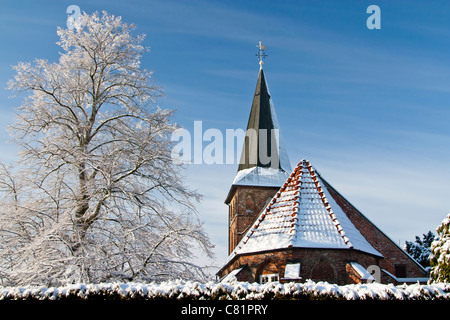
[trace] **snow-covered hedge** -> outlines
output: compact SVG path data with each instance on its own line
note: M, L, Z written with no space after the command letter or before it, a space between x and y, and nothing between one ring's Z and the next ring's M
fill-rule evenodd
M297 299L330 299L363 300L373 299L382 300L424 300L445 299L450 300L450 284L419 285L419 284L395 286L391 284L387 285L375 283L369 284L347 285L341 286L324 282L287 283L283 284L275 283L260 284L243 282L236 282L227 284L210 282L206 283L176 280L157 284L127 283L76 284L59 287L0 287L0 300L15 300L19 299L50 300L81 299L85 300L106 299L128 299L132 300L145 299L151 300L158 299L175 299L180 300L184 299L201 300L224 300Z

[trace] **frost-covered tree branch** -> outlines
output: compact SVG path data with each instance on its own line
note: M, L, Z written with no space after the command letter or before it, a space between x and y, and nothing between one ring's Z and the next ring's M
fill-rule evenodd
M151 73L141 68L141 55L148 50L142 46L143 36L133 36L134 26L124 23L121 18L104 13L83 14L79 25L72 30L58 28L59 44L63 50L57 63L52 63L38 58L34 63L20 63L15 67L16 77L8 83L11 90L30 94L18 109L17 121L11 128L12 135L21 148L21 161L16 169L1 167L0 187L3 195L1 217L0 269L5 281L12 283L45 283L79 281L100 281L113 278L130 279L158 279L158 274L189 276L201 274L201 269L192 267L193 245L197 244L207 256L212 257L212 246L195 213L194 203L201 197L182 183L181 167L171 160L172 143L169 138L177 126L171 123L173 111L159 109L154 100L163 93L151 82Z

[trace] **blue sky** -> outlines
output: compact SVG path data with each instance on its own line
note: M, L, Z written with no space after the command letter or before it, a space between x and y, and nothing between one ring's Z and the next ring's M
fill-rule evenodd
M3 1L0 13L0 140L1 160L7 162L16 158L14 146L8 143L6 126L14 120L14 108L21 104L21 99L8 99L11 93L3 89L14 74L11 65L41 57L54 62L58 57L56 26L66 27L66 8L73 3L88 13L104 10L123 17L124 21L137 24L137 33L147 35L145 44L152 48L143 61L144 67L154 71L154 82L164 88L166 96L157 102L163 107L178 109L174 121L190 130L197 119L203 121L203 129L216 128L220 130L245 128L248 117L259 68L255 53L258 40L268 47L264 69L292 166L304 158L309 159L324 178L398 244L436 228L450 210L450 36L450 2L440 1L260 1L80 1ZM227 207L223 204L238 165L191 165L186 172L186 183L203 194L204 199L198 206L198 213L216 246L218 265L225 260L227 252ZM369 30L366 26L367 6L377 4L381 10L381 30Z

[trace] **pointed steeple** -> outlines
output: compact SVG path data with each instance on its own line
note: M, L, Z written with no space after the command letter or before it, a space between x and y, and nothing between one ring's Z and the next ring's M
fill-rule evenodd
M271 141L273 130L276 129L273 121L272 112L270 104L270 97L265 79L264 71L261 67L259 73L247 127L248 135L242 150L241 159L238 170L248 169L255 166L276 168L281 170L278 154L272 155L270 153L272 149ZM261 154L264 150L272 159L278 163L271 163L271 161L262 161ZM265 145L259 144L262 140L266 141ZM261 136L265 134L265 138Z
M247 127L246 136L243 147L237 174L233 184L238 185L268 186L280 188L291 172L291 168L287 152L280 134L279 126L275 111L262 66L260 63L260 68Z
M258 55L260 68L256 88L254 94L238 170L225 201L229 208L229 254L233 251L245 233L253 224L257 216L284 183L289 176L291 168L286 149L282 140L276 115L264 72L262 60L266 55L260 41Z

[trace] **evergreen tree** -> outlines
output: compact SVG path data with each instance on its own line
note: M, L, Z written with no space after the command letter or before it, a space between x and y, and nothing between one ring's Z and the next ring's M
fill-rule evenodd
M450 282L450 216L450 212L437 229L438 236L431 246L430 264L432 268L430 275L433 282L443 282L447 283Z
M435 238L435 236L431 230L427 234L423 234L423 241L417 235L415 238L415 242L405 241L405 251L415 259L422 266L427 269L430 267L429 258L431 252L430 247Z

